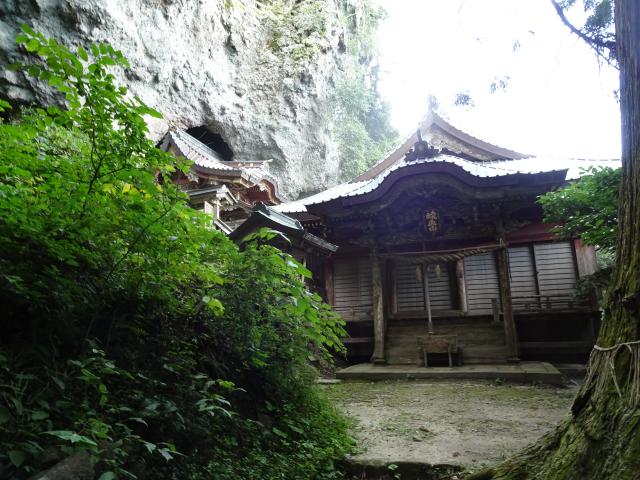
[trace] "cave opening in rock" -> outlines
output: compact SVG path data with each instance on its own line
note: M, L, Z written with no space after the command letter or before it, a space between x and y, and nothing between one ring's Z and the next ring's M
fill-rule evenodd
M212 132L207 126L199 126L188 129L187 133L206 145L217 153L223 161L233 161L233 151L220 134Z

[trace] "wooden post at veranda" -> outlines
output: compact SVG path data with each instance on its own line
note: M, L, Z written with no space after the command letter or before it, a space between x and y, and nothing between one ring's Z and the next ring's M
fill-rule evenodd
M385 336L384 303L383 305L384 292L382 282L381 259L374 253L371 258L372 262L372 303L374 331L374 350L371 359L371 363L382 364L386 363L385 352Z
M326 262L324 268L325 286L325 290L326 302L332 306L335 306L335 297L334 274L333 262Z
M423 263L420 268L421 268L423 285L424 302L427 315L427 330L429 334L434 334L431 306L428 275L428 263Z
M500 289L502 301L502 305L506 344L508 357L508 362L519 362L519 351L517 333L513 312L511 291L509 279L508 266L508 256L507 247L503 246L497 250L498 269Z
M463 259L457 260L455 269L459 295L460 311L466 314L468 312L468 308L466 290L466 283L464 269L464 263Z

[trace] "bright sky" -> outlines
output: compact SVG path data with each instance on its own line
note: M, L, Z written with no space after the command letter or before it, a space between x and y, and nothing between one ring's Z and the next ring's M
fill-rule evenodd
M473 135L495 144L531 154L585 158L620 158L620 113L613 92L618 86L618 73L614 68L599 64L593 51L563 25L548 0L377 0L389 14L379 29L380 61L380 91L392 106L392 122L403 137L412 132L426 112L430 93L439 99L441 112L456 126ZM476 103L474 108L453 107L455 93L467 91ZM510 76L506 90L491 94L490 87L493 79ZM514 52L513 45L517 40L521 46Z

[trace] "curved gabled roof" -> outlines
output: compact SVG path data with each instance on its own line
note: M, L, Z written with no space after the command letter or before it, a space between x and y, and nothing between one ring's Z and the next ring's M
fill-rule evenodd
M519 174L537 174L559 172L568 179L579 178L582 169L592 166L601 166L620 167L620 161L616 159L576 159L545 157L537 157L491 144L470 135L453 126L435 112L430 112L422 119L416 132L409 136L398 146L387 154L383 160L352 180L299 200L285 203L275 207L278 211L288 213L308 212L307 206L322 204L340 198L352 197L372 191L379 187L386 177L394 171L418 163L447 163L457 166L473 176L482 177L495 177ZM441 150L437 157L414 161L406 161L405 156L419 139L418 132L433 146Z
M193 169L208 174L212 174L230 177L238 177L255 184L268 183L273 189L273 195L279 201L277 180L267 170L269 161L238 162L234 161L225 161L212 149L184 131L178 129L174 129L167 132L160 145L161 149L168 151L172 146L181 155L193 162Z
M296 201L284 203L273 207L276 210L285 213L294 213L305 212L307 205L322 203L343 196L348 195L356 189L369 183L371 181L364 181L362 182L349 182L337 185L326 190L302 199Z
M533 169L524 162L518 161L516 165L511 162L476 162L445 154L440 154L433 158L410 161L403 159L393 164L375 177L367 180L355 181L342 184L306 198L293 202L284 203L275 207L278 211L286 213L296 213L308 211L307 207L332 201L341 198L348 202L347 198L368 194L380 188L387 178L396 175L394 172L402 171L411 172L417 171L415 167L421 165L420 170L442 171L444 165L450 166L449 172L462 172L471 182L478 183L474 179L480 179L480 183L486 183L492 179L517 176L521 178L549 174L554 177L554 181L561 183L565 178L567 171L567 166L560 164L554 164L561 169L551 169L544 171ZM501 180L492 183L505 183Z
M324 254L328 254L337 251L338 247L331 243L306 231L299 221L291 218L262 203L259 203L254 206L251 214L249 218L239 226L229 235L232 240L238 243L243 243L245 236L261 227L268 227L288 236L288 240L296 240L303 245L309 246Z
M405 139L401 144L387 154L384 159L354 179L356 182L373 178L403 159L405 155L419 139L418 132L431 145L437 148L463 155L471 160L480 162L517 159L531 157L531 155L507 149L484 141L468 134L455 127L435 112L430 111L420 122L416 131Z
M446 174L456 178L463 183L475 188L494 188L530 185L552 185L559 186L565 181L567 169L553 170L542 172L530 172L526 173L468 161L446 155L441 155L432 159L423 159L407 162L399 162L369 182L355 189L341 198L342 205L354 205L378 200L391 190L399 180L415 175L430 174Z

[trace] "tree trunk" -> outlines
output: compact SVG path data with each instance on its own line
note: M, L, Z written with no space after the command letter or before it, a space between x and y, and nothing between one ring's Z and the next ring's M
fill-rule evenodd
M640 2L636 0L615 0L616 41L620 71L620 97L622 121L622 147L623 181L621 189L619 212L620 232L618 240L616 264L612 282L607 294L602 325L597 344L591 355L586 379L572 407L572 416L552 432L521 453L493 468L471 475L467 479L543 479L547 480L594 479L640 480L640 124Z

